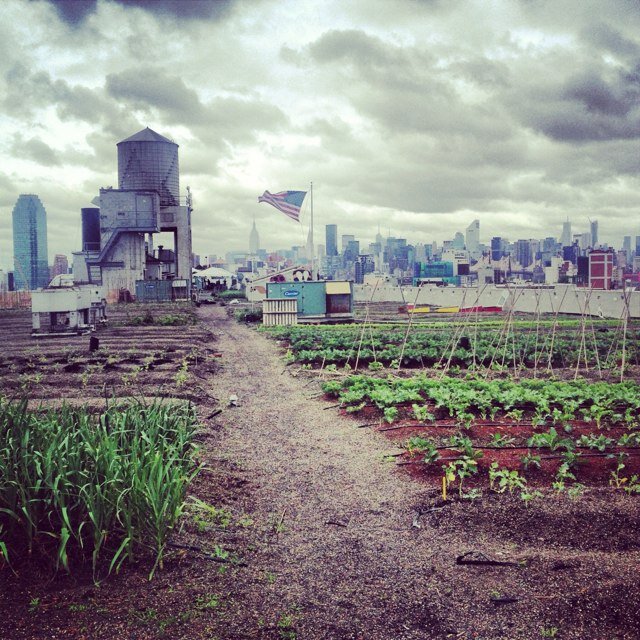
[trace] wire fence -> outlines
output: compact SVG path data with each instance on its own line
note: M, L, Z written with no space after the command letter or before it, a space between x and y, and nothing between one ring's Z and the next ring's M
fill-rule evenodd
M0 292L0 309L4 310L11 309L31 309L31 291L11 291L9 292Z

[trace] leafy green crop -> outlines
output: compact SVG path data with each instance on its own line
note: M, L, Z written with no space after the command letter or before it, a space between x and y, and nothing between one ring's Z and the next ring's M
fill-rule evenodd
M590 362L599 361L606 370L620 365L619 336L617 331L608 329L610 321L593 321L602 331L592 333L583 343L575 320L558 320L553 341L547 331L540 337L539 329L553 326L553 321L541 321L539 327L532 321L514 321L511 325L513 332L507 341L504 335L504 320L487 320L467 325L466 335L458 328L464 323L456 321L415 324L408 333L406 325L371 325L365 333L360 325L271 327L264 329L270 336L287 343L296 361L305 364L354 364L357 358L360 365L368 365L393 367L402 358L401 366L427 368L448 362L449 366L464 369L490 368L500 370L512 367L514 357L518 366L526 368L551 366L555 368L574 367L586 358ZM635 333L630 333L627 343L627 362L639 362L640 350Z
M582 419L585 410L593 411L598 406L599 424L624 424L631 429L637 425L640 413L640 386L633 381L615 384L602 382L530 380L495 380L446 378L436 379L420 373L410 378L385 377L379 378L361 375L351 375L339 381L326 382L323 386L325 393L340 399L342 404L348 406L368 402L383 411L390 407L411 407L413 415L420 420L430 420L437 412L442 417L453 417L463 424L469 424L469 417L494 418L499 412L514 417L517 412L520 420L526 412L536 424L547 422L564 426L568 421ZM540 442L534 446L559 447L552 440L560 438L554 428L546 442L544 434L538 434ZM399 410L395 417L402 415Z

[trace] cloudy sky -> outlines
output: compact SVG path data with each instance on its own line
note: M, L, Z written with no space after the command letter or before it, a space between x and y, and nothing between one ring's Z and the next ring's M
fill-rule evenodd
M80 248L79 209L88 205L101 186L117 185L116 142L148 126L180 143L181 190L190 185L194 198L194 251L204 255L246 249L254 215L265 249L301 244L305 229L256 198L265 190L304 189L313 181L317 242L324 242L323 224L339 223L339 233L354 233L367 243L378 230L422 242L447 239L478 217L483 242L498 234L512 239L560 236L562 220L569 216L576 232L587 230L588 217L599 219L601 240L620 246L622 235L640 235L640 2L634 0L243 0L1 0L0 11L0 266L12 263L11 210L19 193L38 193L48 212L50 256Z

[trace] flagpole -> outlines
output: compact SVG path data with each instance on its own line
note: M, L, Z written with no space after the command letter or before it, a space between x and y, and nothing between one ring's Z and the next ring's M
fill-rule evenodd
M310 219L311 226L310 230L311 248L311 274L312 280L314 279L315 261L314 229L313 204L313 184L314 183L310 182L310 201L311 221ZM317 280L317 273L315 278Z

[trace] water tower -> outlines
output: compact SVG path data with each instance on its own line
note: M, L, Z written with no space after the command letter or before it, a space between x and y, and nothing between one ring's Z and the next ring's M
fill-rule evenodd
M118 156L118 172L119 190L137 190L154 191L159 194L161 207L175 206L179 205L179 178L178 145L167 138L155 132L148 127L117 144Z

